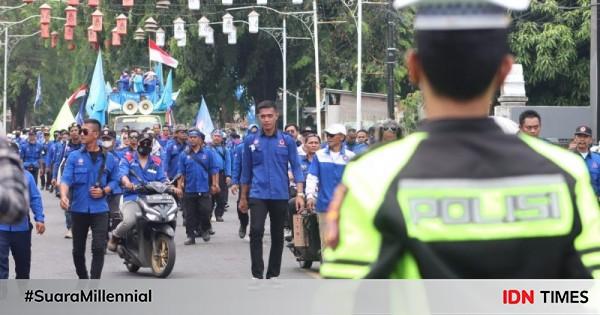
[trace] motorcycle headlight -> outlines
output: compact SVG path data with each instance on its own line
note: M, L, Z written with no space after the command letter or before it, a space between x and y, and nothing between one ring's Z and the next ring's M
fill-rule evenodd
M168 214L168 216L167 220L170 221L175 220L176 216L176 212Z
M145 212L147 213L145 214L147 218L151 221L157 221L159 220L159 216L149 212Z
M157 218L160 217L160 212L157 210L153 208L148 206L145 202L141 202L141 204L144 209L145 210L148 217L149 219L150 217L150 213L153 217Z

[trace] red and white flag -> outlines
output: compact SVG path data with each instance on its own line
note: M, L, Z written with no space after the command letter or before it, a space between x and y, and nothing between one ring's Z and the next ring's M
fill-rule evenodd
M159 47L153 40L150 39L148 40L149 44L149 57L151 61L153 61L161 63L173 68L177 68L178 64L178 61L172 57L166 52Z
M71 106L77 100L87 95L87 90L88 86L84 84L85 85L80 86L68 99L67 101L69 106Z

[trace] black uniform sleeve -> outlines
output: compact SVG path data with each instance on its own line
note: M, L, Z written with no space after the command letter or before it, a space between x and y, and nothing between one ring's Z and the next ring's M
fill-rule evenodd
M27 186L21 163L18 156L10 151L8 144L5 140L0 140L0 223L5 224L12 224L18 222L28 213L29 205Z

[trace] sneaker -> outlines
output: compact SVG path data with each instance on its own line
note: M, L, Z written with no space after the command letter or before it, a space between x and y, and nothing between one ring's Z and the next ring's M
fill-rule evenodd
M284 231L284 238L287 242L291 242L293 239L293 235L291 229L287 228L285 228Z
M193 237L188 237L184 243L184 245L191 245L195 244L195 238Z
M210 233L208 232L203 232L202 235L202 239L206 242L210 241Z
M216 222L216 220L215 216L212 216L211 218L211 222Z
M71 239L72 239L72 233L71 229L68 229L65 234L64 237L64 238Z
M224 222L224 218L223 220L222 216L217 216L216 219L217 222Z
M239 235L240 239L244 239L246 235L246 227L242 226L240 226L239 231Z

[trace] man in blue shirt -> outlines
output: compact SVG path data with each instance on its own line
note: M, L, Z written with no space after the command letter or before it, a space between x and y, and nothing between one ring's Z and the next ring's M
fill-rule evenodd
M119 206L121 197L123 193L122 189L118 184L108 197L106 198L109 206L109 231L113 231L121 220L121 214ZM115 144L116 133L111 130L103 130L100 143L102 148L105 152L110 152L113 156L117 165L119 164L120 159L119 155L115 151L116 142Z
M266 275L266 279L279 277L280 271L283 246L283 227L289 196L288 162L290 164L297 186L296 209L304 208L303 176L299 162L296 143L289 135L277 129L278 114L275 103L271 101L263 101L257 107L257 114L263 127L257 134L247 137L244 142L241 183L240 211L247 212L250 208L250 246L253 278L262 279L264 275L263 248L262 240L264 232L264 226L267 214L269 214L271 226L271 247Z
M39 177L40 177L41 190L47 189L50 184L51 178L47 178L47 170L48 164L46 163L48 154L52 143L50 139L50 135L49 131L43 131L43 139L40 143L42 146L41 160L40 163L41 164Z
M368 146L364 143L358 142L357 139L357 131L352 128L347 130L347 139L345 143L346 147L347 150L351 151L356 154L360 154L368 149Z
M186 232L187 238L183 245L190 245L195 244L195 238L196 230L200 225L201 235L205 242L210 241L210 233L211 225L210 220L212 208L211 194L217 194L219 191L219 165L216 160L215 153L211 150L204 147L205 135L197 129L193 127L188 134L190 146L180 153L179 160L178 175L181 175L178 181L178 187L182 187L183 191L178 192L179 197L183 199L183 206L186 222ZM209 187L209 177L212 177L212 186Z
M316 209L318 215L319 227L321 242L321 248L324 248L326 227L325 222L326 211L333 196L335 189L341 181L346 164L356 155L354 153L344 148L343 143L346 136L346 130L344 126L340 124L333 124L326 129L325 133L327 137L327 147L318 151L313 159L309 168L306 184L307 208L311 211Z
M123 198L123 204L121 212L123 216L121 223L114 229L111 239L108 244L108 249L112 251L116 251L118 243L136 223L136 213L140 211L139 205L136 202L138 195L132 191L136 185L142 185L151 182L167 182L166 176L162 162L159 157L151 155L153 138L148 134L143 134L139 142L137 152L130 156L121 160L119 166L119 177L123 185L126 189Z
M592 129L587 126L578 126L575 132L575 142L576 144L575 153L580 155L585 161L589 171L592 185L597 197L600 197L600 154L590 151L590 148L592 144Z
M42 154L43 149L43 145L37 142L35 131L31 130L28 135L28 139L27 143L20 148L20 154L23 161L24 168L30 172L34 176L36 187L37 183L38 173L41 166Z
M211 133L212 137L212 141L210 148L215 152L216 162L219 166L219 186L220 190L219 194L215 195L213 199L213 205L214 213L217 222L223 222L223 216L228 199L228 188L231 183L231 168L232 166L230 150L225 145L223 141L223 131L216 129Z
M56 148L60 141L60 131L56 130L53 134L53 139L49 142L48 147L46 154L45 161L45 165L47 180L47 185L46 189L51 192L52 192L53 187L51 183L52 179L52 173L54 161L54 157L56 152Z
M52 185L56 187L57 194L60 198L60 191L59 186L62 173L63 172L68 158L71 153L80 149L84 146L81 142L80 134L81 127L74 122L69 128L69 134L70 140L66 140L63 137L64 143L56 146L52 177ZM66 229L65 238L72 238L72 219L70 211L65 211L65 217Z
M61 180L60 190L61 198L60 205L65 210L71 209L72 217L73 247L73 259L77 274L80 279L100 279L103 267L108 231L108 217L109 209L106 196L116 189L118 182L118 166L112 153L103 152L97 143L101 128L100 123L94 119L86 119L82 130L82 141L85 147L69 154ZM92 234L92 260L90 274L88 272L85 261L85 250L88 231L91 227ZM69 201L69 192L72 192L72 199Z
M15 264L16 279L30 279L31 253L31 238L32 228L28 215L19 222L11 225L7 224L0 224L0 279L8 279L9 271L9 251L12 253ZM36 224L35 228L38 234L43 234L45 230L42 198L39 189L36 187L34 177L27 171L24 173L27 184L29 196L29 205L33 213ZM14 142L11 148L16 153L18 153L18 147Z
M187 145L186 141L188 136L187 133L187 128L183 125L176 125L174 140L169 142L166 149L165 156L165 165L168 178L171 180L178 174L178 169L179 157L181 152L185 151Z

